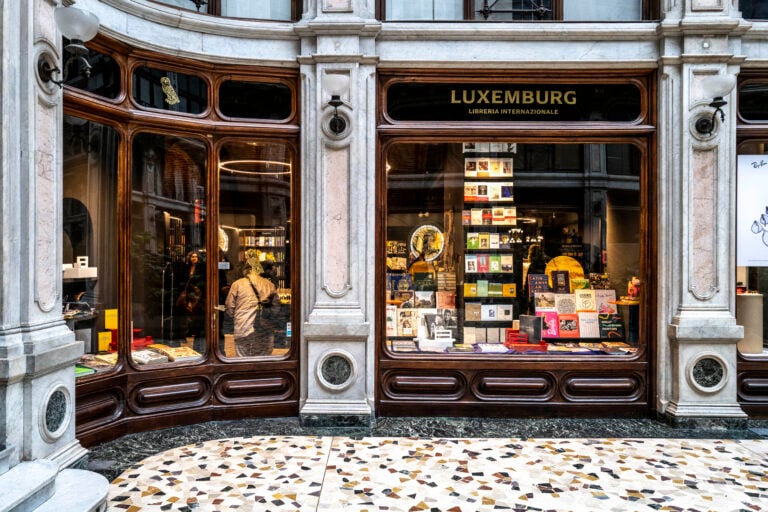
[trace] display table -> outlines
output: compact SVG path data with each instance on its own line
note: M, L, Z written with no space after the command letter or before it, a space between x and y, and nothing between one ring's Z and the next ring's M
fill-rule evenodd
M763 295L751 293L736 294L736 322L744 327L744 338L738 344L738 349L741 353L748 354L761 354L763 351Z

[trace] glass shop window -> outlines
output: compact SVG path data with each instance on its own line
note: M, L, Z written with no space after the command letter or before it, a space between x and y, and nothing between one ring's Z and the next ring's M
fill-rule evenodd
M117 360L117 335L118 295L117 284L120 267L117 263L117 244L118 136L113 128L78 117L65 115L63 137L63 285L63 313L66 323L75 333L76 339L84 342L84 355L75 367L78 378L111 369Z
M292 197L291 192L295 158L294 148L285 144L255 140L225 142L219 152L219 198L218 257L219 349L225 357L283 356L289 351L291 342L291 225Z
M133 74L133 100L142 107L189 114L200 114L206 111L208 107L208 87L206 81L200 77L183 73L142 66L135 68Z
M117 62L109 56L96 51L89 49L86 58L91 68L86 67L82 59L75 58L66 48L71 42L65 38L64 43L65 52L64 77L65 84L109 99L116 99L121 91L120 68Z
M768 141L752 141L739 146L737 164L736 233L737 244L736 253L737 262L736 315L738 324L744 326L744 337L738 344L738 349L742 354L768 356L768 342L765 337L768 327L768 312L765 298L768 293L768 199L765 193L765 184L768 179Z
M219 108L223 116L231 118L286 120L293 113L293 106L292 102L293 94L291 90L287 85L280 83L252 82L233 80L225 80L219 87Z
M157 2L203 13L230 17L260 19L265 20L281 20L290 21L292 17L292 10L293 0L219 0L218 2L201 0L153 0Z
M132 317L131 357L136 365L147 365L200 359L206 350L206 328L211 309L206 301L208 256L206 252L206 174L207 146L199 139L146 133L135 136L132 147L131 239Z
M764 20L768 19L768 1L764 0L739 0L739 9L741 12L744 19L753 20Z
M383 0L386 6L384 11L386 19L391 21L400 20L414 21L419 20L458 20L467 19L487 21L550 21L554 20L575 21L637 21L643 19L643 0L591 0L587 2L583 0L453 0L449 1L427 0Z
M466 353L610 355L633 355L641 344L641 296L644 292L641 271L641 151L628 144L532 144L466 141L449 144L395 143L386 152L387 195L386 256L386 343L391 352Z

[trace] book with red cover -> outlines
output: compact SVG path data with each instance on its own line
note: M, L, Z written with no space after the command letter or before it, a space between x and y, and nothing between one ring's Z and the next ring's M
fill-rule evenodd
M579 331L578 314L562 314L558 315L559 333L560 338L577 338L580 336Z

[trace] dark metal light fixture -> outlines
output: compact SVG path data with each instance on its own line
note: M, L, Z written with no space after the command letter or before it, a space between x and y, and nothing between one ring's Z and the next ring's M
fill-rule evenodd
M732 75L715 75L702 80L702 89L706 97L713 97L712 101L707 105L715 109L711 117L707 116L702 116L697 119L695 123L695 128L698 133L702 135L711 135L715 128L717 116L719 112L721 124L725 121L725 115L722 109L728 102L723 98L729 94L736 84L736 78Z
M97 34L99 26L98 18L94 14L69 6L67 7L57 7L54 12L54 19L60 31L71 42L64 47L65 53L69 55L63 65L64 70L62 78L58 81L53 78L53 74L62 74L61 70L56 64L52 56L48 53L42 53L38 59L38 75L43 82L51 82L61 87L67 79L67 72L71 63L79 62L81 66L80 73L89 78L91 70L91 66L87 58L88 50L83 43L92 39Z
M334 108L333 114L329 122L328 127L333 134L339 135L347 129L348 125L344 117L339 115L338 108L343 105L342 94L347 91L349 84L349 76L345 74L335 73L326 73L323 77L323 84L325 89L331 95L331 99L328 101L328 105Z
M200 9L202 6L207 4L208 3L204 0L189 0L194 3L199 13Z
M339 95L332 95L331 100L327 103L334 108L334 112L333 116L329 122L329 127L332 132L337 135L343 132L346 128L347 124L345 120L338 115L338 107L342 105L343 103Z

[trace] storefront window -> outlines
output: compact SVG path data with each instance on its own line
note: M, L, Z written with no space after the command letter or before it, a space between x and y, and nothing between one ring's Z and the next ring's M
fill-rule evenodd
M63 152L63 311L65 320L78 339L84 342L85 355L76 369L78 377L112 369L117 359L117 325L115 321L118 301L117 280L120 268L117 263L117 170L118 138L113 128L67 114L64 118Z
M550 21L554 20L575 21L637 21L643 19L644 0L592 0L588 2L581 0L453 0L449 1L425 0L380 0L386 4L385 11L386 20L456 20L469 19L487 21Z
M764 184L768 174L768 153L766 149L768 141L744 143L739 148L737 175L737 226L736 230L737 246L736 252L737 264L736 314L738 323L744 327L744 338L737 344L741 354L768 355L768 344L765 339L768 318L765 297L768 292L768 201L766 197Z
M289 351L291 339L291 288L292 280L290 260L291 188L295 157L293 148L285 144L259 141L233 141L224 144L219 153L219 247L218 262L220 351L227 357L283 356Z
M573 354L627 355L635 353L643 342L640 336L641 251L640 150L628 144L541 144L466 141L447 144L393 143L387 151L386 304L386 344L392 352L436 353Z
M121 91L120 74L120 67L111 57L91 49L89 49L86 57L90 67L86 74L82 59L77 58L67 59L65 66L65 84L109 99L117 98ZM68 45L70 40L64 39L64 46Z
M206 173L207 151L205 144L197 139L146 133L136 135L133 144L131 243L132 317L132 359L140 365L198 360L205 351L206 321L210 312L206 300L207 287L206 270L208 259L206 252Z
M739 9L745 19L756 20L763 20L768 19L768 3L764 0L739 0Z
M292 101L293 97L292 90L286 84L278 83L253 82L233 80L225 80L219 87L219 109L224 116L234 118L283 120L287 119L293 111Z
M133 100L142 107L158 109L181 113L198 114L205 112L208 107L208 89L206 81L200 77L194 75L144 66L140 66L133 71Z
M270 20L291 20L292 16L291 12L293 0L219 0L218 2L201 0L153 0L157 2L175 6L186 9L194 10L198 12L229 17L248 18Z

